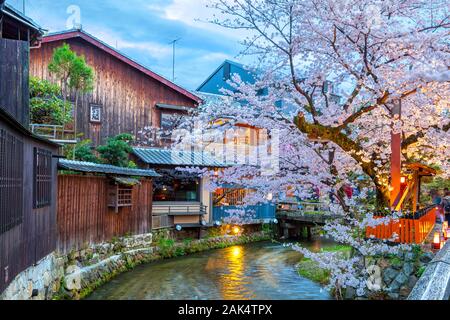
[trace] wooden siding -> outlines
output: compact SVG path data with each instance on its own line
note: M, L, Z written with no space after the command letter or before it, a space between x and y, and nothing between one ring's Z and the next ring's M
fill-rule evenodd
M46 79L51 79L47 67L55 48L61 46L64 42L69 44L72 49L80 55L84 55L88 64L94 68L95 74L95 83L93 92L82 96L78 105L77 130L84 133L84 138L89 138L93 140L95 145L102 143L109 137L125 132L135 134L147 126L160 126L160 111L155 107L155 103L161 103L192 107L195 107L195 102L186 96L161 83L95 46L80 38L67 39L69 40L43 43L41 48L31 50L30 59L30 71L31 75ZM90 122L90 104L102 105L102 120L100 124Z
M28 83L29 75L29 53L28 42L0 38L0 108L4 109L9 113L19 122L26 127L28 127L29 121L29 87Z
M58 175L58 206L57 213L58 235L58 249L62 252L68 252L73 249L81 249L87 244L99 243L110 240L114 237L123 236L127 234L140 234L150 232L151 228L152 184L151 179L141 180L141 184L133 187L131 207L120 207L118 213L114 213L114 209L107 206L109 178L105 177L70 175Z
M33 209L33 176L34 152L35 148L46 149L57 155L57 147L48 145L24 135L10 126L5 124L0 117L0 130L4 130L23 142L23 155L22 160L17 154L13 156L15 161L20 162L19 166L23 172L22 196L22 223L19 224L0 235L0 292L2 292L17 274L36 263L50 253L56 249L56 159L52 159L52 176L50 205L37 209ZM0 197L6 196L5 192L1 192Z

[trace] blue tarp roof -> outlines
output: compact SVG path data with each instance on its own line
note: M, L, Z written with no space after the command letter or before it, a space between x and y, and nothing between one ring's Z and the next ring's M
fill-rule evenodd
M159 149L151 148L133 148L134 154L142 161L147 164L160 165L183 166L191 166L214 167L226 167L227 165L219 161L209 154L204 152L194 152L178 150Z
M104 164L99 164L91 162L77 161L64 159L60 159L57 166L61 169L68 170L83 172L94 173L98 173L119 175L126 176L156 177L161 176L151 169L137 169L127 168Z

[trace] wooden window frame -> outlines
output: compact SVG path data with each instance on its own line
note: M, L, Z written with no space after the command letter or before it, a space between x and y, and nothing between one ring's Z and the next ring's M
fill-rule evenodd
M93 123L102 123L103 112L103 108L102 105L96 104L90 104L90 114L89 112L90 122ZM93 107L94 108L98 108L99 110L99 120L95 119L93 119L92 114Z
M108 207L112 207L117 214L119 212L119 208L124 207L133 207L133 198L132 198L134 186L127 186L116 183L110 183L108 190Z
M46 207L51 205L52 199L52 181L53 177L52 166L52 152L49 150L35 147L34 150L33 182L33 207L34 209Z
M23 140L3 129L0 129L0 235L10 230L16 226L21 224L23 220L23 190L24 186L23 175L24 153Z

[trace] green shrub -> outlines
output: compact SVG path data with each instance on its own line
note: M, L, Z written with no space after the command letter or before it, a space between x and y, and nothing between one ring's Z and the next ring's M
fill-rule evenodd
M60 96L61 90L59 86L47 80L42 80L35 77L31 77L29 82L30 94L30 122L36 124L40 124L63 125L72 121L72 113L71 115L72 106L69 102L65 102Z
M129 143L133 140L133 136L126 133L124 133L108 139L105 145L97 146L97 150L103 162L113 165L123 167L135 166L134 162L129 161L129 155L132 151L132 148Z

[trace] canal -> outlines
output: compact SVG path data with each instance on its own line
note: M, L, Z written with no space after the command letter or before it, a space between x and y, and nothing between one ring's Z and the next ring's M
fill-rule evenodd
M300 254L280 244L269 242L261 242L251 244L234 246L223 249L212 250L199 253L138 266L134 270L120 275L95 291L88 299L135 299L139 300L152 299L294 299L331 299L331 295L319 285L298 275L294 266L299 262ZM315 241L302 244L308 247L320 248L331 244Z

